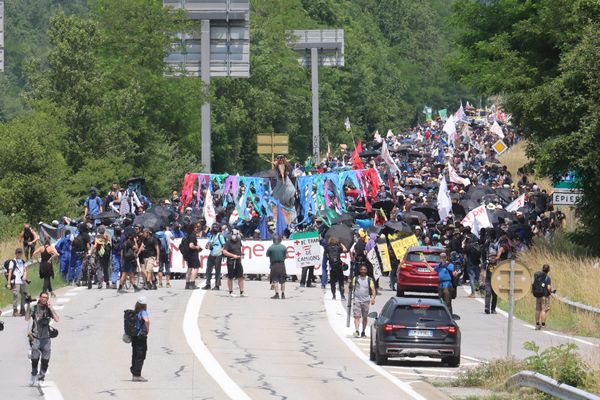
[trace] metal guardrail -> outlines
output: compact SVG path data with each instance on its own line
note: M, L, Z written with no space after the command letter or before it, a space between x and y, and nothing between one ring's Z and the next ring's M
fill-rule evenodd
M591 306L578 302L573 301L567 298L554 294L553 297L554 297L559 301L578 311L590 312L595 314L600 315L600 308L598 308Z
M551 378L541 374L531 371L522 371L510 377L505 384L507 388L512 389L518 387L529 387L534 388L562 400L600 400L600 396L592 394L566 384L562 384Z

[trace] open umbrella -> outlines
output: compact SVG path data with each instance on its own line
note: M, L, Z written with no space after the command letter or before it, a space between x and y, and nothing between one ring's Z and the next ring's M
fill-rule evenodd
M395 204L394 204L393 200L389 199L378 201L372 204L372 208L375 209L381 209L387 214L385 215L390 215L391 212Z
M365 150L359 153L360 158L361 157L375 157L380 155L380 152L375 150Z
M467 192L466 197L470 199L475 201L479 201L486 195L490 194L494 194L494 190L487 186L471 186Z
M331 221L332 225L342 223L350 227L353 225L354 221L354 217L349 213L345 213L338 216Z
M153 213L146 212L146 213L136 216L134 220L134 224L138 224L143 226L145 228L151 229L152 231L156 231L160 230L161 226L166 225L168 221L167 219L159 216Z
M508 204L512 201L512 193L510 189L511 188L507 188L501 187L502 188L497 188L495 191L496 194Z
M438 211L436 207L432 205L424 205L426 206L415 207L411 209L414 211L420 212L426 215L427 219L432 219L436 221L440 220Z
M467 212L470 211L475 208L479 207L481 204L478 202L474 200L468 199L464 199L459 201L459 204L462 205Z
M354 242L354 237L352 229L344 223L336 224L331 226L327 231L324 238L328 241L330 237L335 237L341 243L349 250Z
M410 211L406 213L404 213L403 219L408 222L410 222L414 224L419 224L428 219L426 215L424 213L416 211Z
M384 225L383 230L382 228L381 233L387 234L390 233L406 233L406 237L407 236L413 233L413 232L410 226L406 222L400 221L387 221Z
M453 203L452 206L452 212L455 217L461 219L466 216L467 213L465 209L461 204L457 203Z

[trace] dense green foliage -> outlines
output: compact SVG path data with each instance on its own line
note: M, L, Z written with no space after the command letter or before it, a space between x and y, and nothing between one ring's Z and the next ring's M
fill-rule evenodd
M600 100L600 0L545 0L539 1L499 0L490 2L468 1L455 1L454 25L461 28L457 53L448 59L448 65L455 76L485 94L505 93L509 111L513 113L516 123L523 128L529 139L529 155L534 159L537 173L549 176L564 174L568 170L578 170L585 196L579 209L588 234L582 236L593 240L600 232L600 115L597 105Z
M0 214L18 213L25 218L47 218L78 210L89 186L94 185L104 191L112 181L122 182L131 175L145 176L150 196L161 196L179 187L184 171L199 170L201 85L198 79L164 77L163 57L170 44L170 34L194 27L180 14L168 14L160 0L6 0L6 73L0 80L0 114L3 145L0 149ZM213 124L213 163L215 172L255 172L269 165L255 154L257 132L282 132L291 135L291 158L302 162L312 151L310 70L299 65L295 54L288 48L288 29L345 28L345 68L321 68L320 79L322 149L353 141L377 129L405 129L419 116L424 103L440 109L453 105L466 91L451 81L441 62L448 53L454 30L445 22L451 7L445 0L414 1L403 0L251 0L251 75L249 79L213 79L210 92ZM344 130L343 121L350 116L354 137Z

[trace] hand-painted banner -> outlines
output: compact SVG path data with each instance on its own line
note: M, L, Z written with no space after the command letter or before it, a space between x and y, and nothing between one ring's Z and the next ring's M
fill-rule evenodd
M390 243L395 255L397 259L401 261L404 257L409 247L418 246L419 244L418 240L415 235L411 235L411 236L393 241Z
M323 250L320 244L319 235L317 231L312 231L308 232L304 232L293 234L290 239L294 245L294 250L295 252L294 257L296 261L296 267L300 268L305 267L313 266L321 263Z
M391 271L391 264L388 246L385 238L381 239L378 239L377 246L383 267L383 272L387 272Z

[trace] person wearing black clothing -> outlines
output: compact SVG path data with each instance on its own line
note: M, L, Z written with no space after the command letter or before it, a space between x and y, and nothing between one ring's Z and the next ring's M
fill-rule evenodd
M42 291L50 293L52 297L55 297L51 285L51 281L54 277L54 272L52 264L52 259L59 254L57 252L50 244L50 240L46 239L44 242L44 246L36 250L33 254L33 256L39 253L41 258L39 268L39 275L40 279L43 279L43 286Z
M243 268L241 260L243 258L241 238L239 232L235 231L233 233L223 248L223 253L227 258L228 281L227 281L229 293L231 297L237 297L233 292L233 280L237 279L240 292L240 297L244 297L244 285Z
M201 251L201 247L198 244L196 234L196 226L192 224L188 228L188 233L186 237L186 243L188 247L187 253L187 257L185 260L188 265L188 271L186 275L186 289L199 289L195 282L200 266L199 253Z
M134 272L136 267L136 254L138 249L137 244L135 238L135 234L133 231L129 231L126 235L126 239L122 247L122 273L120 278L118 291L121 292L123 291L125 282L128 277L136 292L140 290L137 286L137 283L134 278Z
M157 290L156 279L154 275L154 268L158 266L157 261L160 255L159 242L153 235L151 230L146 228L143 232L143 236L139 252L142 256L144 260L144 266L143 270L145 278L145 282L144 289L151 290Z
M333 236L329 238L325 252L325 256L329 264L330 276L330 281L332 296L335 301L336 297L336 283L338 284L340 293L341 299L345 301L344 289L344 285L343 264L341 260L341 254L347 251L344 245L339 242L338 239Z
M150 324L149 315L147 311L147 299L142 295L137 301L134 310L136 313L136 336L131 336L132 354L130 372L132 373L132 382L147 382L147 379L140 375L141 373L147 352L147 337L149 333Z
M25 223L21 232L19 236L21 237L23 243L24 257L25 260L29 260L33 255L35 249L35 245L39 237L35 231L35 230L31 229L30 224Z

